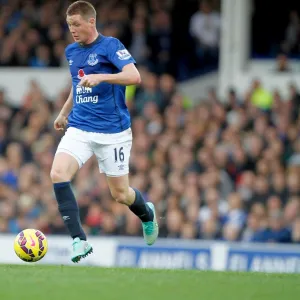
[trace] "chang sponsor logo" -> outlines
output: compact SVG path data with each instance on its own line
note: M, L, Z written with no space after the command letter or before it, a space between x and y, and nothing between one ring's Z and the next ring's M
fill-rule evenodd
M89 95L93 92L92 88L88 87L85 87L78 85L76 87L76 96L75 100L77 104L89 103L93 103L94 104L98 103L98 95Z
M76 87L76 92L77 96L79 94L92 93L92 88L88 87L85 87L78 85Z
M98 103L98 96L96 95L92 96L88 96L76 95L76 103L79 104L87 103L91 103L95 104Z

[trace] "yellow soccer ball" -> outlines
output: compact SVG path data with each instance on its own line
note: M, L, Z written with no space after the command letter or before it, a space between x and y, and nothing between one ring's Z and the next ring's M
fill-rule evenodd
M34 229L25 229L19 233L15 239L14 244L14 249L17 256L22 260L26 262L36 262L42 259L46 255L48 248L48 244L47 240L45 236L41 231Z

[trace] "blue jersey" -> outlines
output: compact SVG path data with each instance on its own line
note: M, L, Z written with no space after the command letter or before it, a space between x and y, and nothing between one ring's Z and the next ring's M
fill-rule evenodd
M68 118L68 127L74 127L88 132L111 133L116 133L121 132L129 128L131 124L130 117L125 101L125 86L106 83L101 83L94 87L85 87L79 86L79 83L84 76L90 74L112 74L120 72L125 65L135 62L122 43L116 38L99 35L97 39L92 43L84 46L77 43L70 44L65 51L66 57L69 63L72 78L73 92L73 108Z

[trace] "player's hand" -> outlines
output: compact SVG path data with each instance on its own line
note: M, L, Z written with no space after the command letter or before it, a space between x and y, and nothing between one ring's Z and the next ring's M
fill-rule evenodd
M58 131L63 131L66 127L68 123L67 117L63 115L59 114L55 121L54 122L54 129Z
M102 74L91 74L89 75L85 75L81 80L79 84L80 85L86 87L93 87L101 83L101 80L100 75Z

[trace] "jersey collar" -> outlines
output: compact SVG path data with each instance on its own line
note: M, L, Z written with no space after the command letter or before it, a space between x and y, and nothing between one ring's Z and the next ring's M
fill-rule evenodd
M91 43L89 44L84 44L78 43L80 47L84 48L88 48L93 46L101 40L102 36L101 34L98 34L97 38Z

